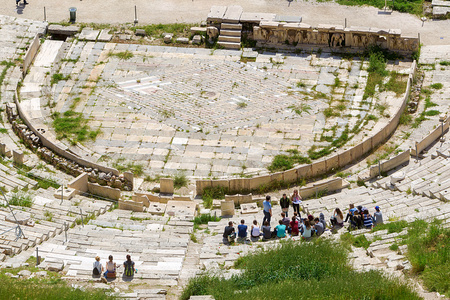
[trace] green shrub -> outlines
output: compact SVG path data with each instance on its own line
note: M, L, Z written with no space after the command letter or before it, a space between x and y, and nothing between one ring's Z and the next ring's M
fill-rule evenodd
M440 61L439 64L445 66L450 66L450 61Z
M185 174L178 174L174 176L174 187L177 189L184 187L188 185L188 181Z
M193 221L195 223L193 224L199 225L204 224L208 224L208 222L216 222L220 221L220 217L214 216L213 216L210 214L202 214L199 216L195 217Z

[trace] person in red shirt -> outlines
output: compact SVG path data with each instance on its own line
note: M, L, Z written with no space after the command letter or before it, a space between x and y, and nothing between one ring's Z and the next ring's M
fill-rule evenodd
M298 236L299 234L299 227L298 227L299 225L297 220L295 216L293 216L292 219L291 223L290 221L291 235L294 236Z

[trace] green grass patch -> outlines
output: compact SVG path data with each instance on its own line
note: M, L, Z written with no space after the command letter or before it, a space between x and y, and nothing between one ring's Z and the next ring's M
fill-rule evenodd
M386 71L386 59L384 55L381 51L372 50L369 55L369 66L367 70L368 72L368 77L366 85L363 96L363 99L374 96L376 88L376 86L381 86L385 77L388 75L388 71Z
M117 169L118 171L122 172L129 171L135 175L136 176L140 176L144 174L143 169L143 165L141 164L137 164L133 162L129 163L125 165L121 163L123 161L119 159L119 160L114 163L113 162L113 167Z
M441 89L443 88L443 84L441 83L433 83L435 84L431 84L430 87L434 89Z
M64 75L60 73L56 73L52 75L51 81L51 85L57 84L60 81L68 80L70 79L70 75L68 75L64 76Z
M299 115L303 115L301 114L304 113L310 114L311 106L305 103L302 103L298 105L292 105L287 108L291 109L294 112Z
M252 299L406 299L420 299L420 297L407 286L396 279L389 279L377 271L363 272L357 272L347 265L347 253L343 246L321 239L310 242L290 242L282 243L276 248L256 252L239 258L235 263L235 267L242 270L241 274L233 276L229 279L210 274L199 275L191 279L185 288L180 299L185 300L194 295L211 295L216 299L243 299L247 300ZM301 286L301 293L298 292ZM359 288L364 285L364 289Z
M163 33L173 33L175 37L183 36L186 35L190 35L190 28L194 26L198 26L198 24L175 23L171 23L173 24L153 24L142 26L137 26L136 29L144 29L147 35L155 37L161 37Z
M274 158L271 164L267 169L272 172L283 171L294 168L294 164L306 164L311 163L311 161L308 157L301 156L297 150L290 150L288 155L283 154L277 155Z
M362 234L363 235L353 236L351 233L347 232L342 234L341 233L340 240L344 247L349 247L347 246L352 245L355 247L361 247L365 249L366 249L370 246L371 242L367 240L367 238Z
M203 198L205 208L212 208L213 200L216 199L224 199L225 195L229 193L229 189L225 187L222 187L219 186L215 187L207 187L203 190L202 195L202 200Z
M376 231L383 230L387 229L389 235L391 233L396 233L400 232L405 228L408 226L408 222L404 220L400 220L402 221L398 221L387 223L381 224L374 227L373 228L374 233Z
M52 113L53 121L53 125L55 130L57 134L57 139L67 138L72 140L72 143L81 142L87 140L88 138L94 140L98 133L97 131L90 131L90 128L87 124L88 120L84 118L81 113L69 110L62 114L58 113ZM91 133L94 132L94 134Z
M0 280L2 283L0 286L0 299L23 299L46 300L56 300L65 299L69 300L84 299L98 300L115 299L115 297L106 295L104 290L100 289L84 289L82 290L73 288L67 283L58 277L49 272L49 276L42 278L20 279L12 278L3 274L5 272L17 273L19 270L9 269L3 269L3 271L0 275ZM29 268L30 271L35 272L40 271L35 268Z
M216 222L220 221L220 217L214 216L210 214L201 214L201 215L194 218L193 223L196 225L208 224L208 222Z
M108 57L116 57L122 60L126 60L130 59L134 57L134 54L131 52L127 50L128 51L124 51L115 53L111 51L108 53Z
M418 15L422 15L422 8L423 0L397 0L392 2L388 2L388 7L396 11ZM376 7L380 9L383 9L385 5L385 0L337 0L337 4L338 3L342 5L353 6L359 6L368 5Z
M395 92L395 93L397 97L405 93L407 85L407 77L408 76L402 75L394 71L390 73L389 81L387 82L385 86L386 90Z
M9 203L10 205L26 207L31 207L32 205L32 200L30 194L20 193L21 192L12 194L10 200L9 198Z
M408 253L408 257L413 267L413 272L419 275L427 289L430 291L441 293L450 298L450 228L443 228L440 221L436 221L429 223L422 220L417 220L410 224L407 237Z
M440 61L439 64L443 66L450 66L450 61Z

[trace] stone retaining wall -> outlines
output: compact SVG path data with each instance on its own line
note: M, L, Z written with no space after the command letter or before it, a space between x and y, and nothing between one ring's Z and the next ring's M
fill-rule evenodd
M18 106L18 96L16 91L16 104L7 102L6 109L8 120L12 125L13 130L18 137L22 140L24 144L34 151L42 159L53 165L66 173L76 177L83 173L88 173L88 178L90 182L97 183L101 186L108 186L129 191L133 189L133 180L128 180L124 175L119 174L118 170L100 165L83 159L59 147L43 136L39 130L34 129L31 124L21 112L20 104ZM58 149L57 153L53 150L56 148ZM21 124L22 119L26 124Z
M353 147L338 154L320 161L315 162L282 172L250 178L235 178L223 180L196 180L196 189L197 195L202 195L204 189L208 187L222 187L226 188L233 193L242 193L255 190L261 186L269 184L275 181L291 183L297 182L303 179L315 177L334 171L347 165L359 159L378 146L382 143L394 132L398 125L401 116L406 106L410 94L410 90L416 69L416 61L413 61L407 83L406 92L402 101L396 112L387 124L372 136Z
M418 37L409 37L401 36L401 31L398 29L383 29L364 27L351 27L345 28L340 25L334 25L322 24L315 28L310 25L302 23L289 23L269 21L261 21L259 26L254 26L252 39L256 41L258 46L272 47L282 46L290 46L300 48L303 46L313 46L317 48L325 48L330 47L333 51L352 50L360 51L368 48L372 46L379 46L380 48L404 54L409 54L419 50L419 44L420 42Z
M441 134L446 132L449 128L450 117L443 122L426 136L420 141L415 143L415 148L411 150L411 154L412 156L416 156L419 154L433 143L439 138L440 138ZM417 153L416 151L417 148Z
M38 52L40 45L40 39L38 34L37 34L30 45L23 59L22 71L23 75L24 76L25 76L35 57Z

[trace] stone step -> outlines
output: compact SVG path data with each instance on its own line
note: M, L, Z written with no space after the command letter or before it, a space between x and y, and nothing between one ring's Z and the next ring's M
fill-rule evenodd
M241 31L239 30L221 30L220 33L220 35L227 36L236 36L240 37L241 35Z
M225 42L218 42L218 46L219 45L224 48L227 49L234 49L239 50L241 45L239 44L241 43Z
M242 29L242 24L225 23L221 23L221 30L237 30L241 31Z
M240 43L241 41L241 37L235 36L226 36L220 35L218 41L221 42L229 42Z

